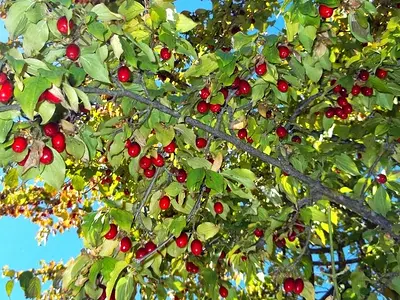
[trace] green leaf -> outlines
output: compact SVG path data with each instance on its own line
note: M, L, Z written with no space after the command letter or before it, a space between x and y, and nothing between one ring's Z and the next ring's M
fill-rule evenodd
M86 72L94 79L101 81L101 82L110 83L108 71L106 66L98 54L85 54L81 56L80 56L79 60L83 67Z
M191 19L182 14L178 14L177 17L176 26L176 30L179 32L184 33L189 31L196 27L198 24Z
M66 141L66 152L73 156L77 159L82 159L85 154L85 143L77 137L75 137L67 136Z
M238 182L242 184L246 187L250 189L252 189L255 187L254 183L256 179L256 175L251 171L247 169L241 169L235 168L237 169L226 170L221 173L223 176L232 180Z
M128 1L125 1L120 5L118 9L118 13L122 15L126 18L126 21L130 21L131 20L142 13L143 11L144 13L144 9L143 5L136 1L130 0L126 0Z
M41 50L47 41L49 37L49 31L46 20L41 20L36 24L30 23L28 26L23 39L23 46L25 54L29 56L33 53Z
M24 88L22 92L15 88L15 96L23 111L29 119L33 120L34 112L36 105L41 94L47 89L51 87L50 83L47 79L40 77L30 77L23 80Z
M156 62L156 58L153 51L148 45L144 43L139 41L135 41L134 43L142 50L149 60L151 62Z
M53 149L51 149L53 153L54 157L54 159L52 163L43 167L42 168L41 176L45 182L56 189L60 189L64 184L65 176L66 169L64 160L58 152Z
M0 144L4 143L7 139L7 137L14 123L13 120L8 120L0 119Z
M19 182L18 179L18 170L14 168L7 172L5 177L4 178L4 185L7 186L12 189L17 187Z
M156 137L159 142L164 146L168 145L171 143L175 136L175 131L173 127L171 126L164 126L160 124L156 124L155 123L154 128L156 132Z
M304 288L301 294L306 300L314 300L315 298L315 293L314 286L311 282L307 281L305 282L304 283Z
M371 84L373 88L380 92L385 93L390 93L392 92L385 81L379 78L374 76L370 76L367 82Z
M384 216L391 210L391 200L384 187L381 185L375 193L372 199L368 201L368 203L373 210L378 213Z
M108 298L109 299L114 288L114 286L120 274L128 265L124 260L121 260L116 263L113 270L111 271L109 279L107 282L106 289L106 294Z
M32 272L29 271L25 271L18 276L18 277L20 284L21 288L25 293L26 295L26 292L29 286L30 281L34 276Z
M56 105L47 101L43 101L38 107L38 112L42 119L42 120L41 124L45 124L48 123L53 116L56 109Z
M7 12L7 17L4 22L6 28L9 34L11 39L15 39L17 37L25 31L28 24L28 20L26 14L27 10L34 5L35 1L29 0L24 0L22 1L18 1L13 4Z
M233 48L236 50L240 50L247 45L253 43L257 37L257 35L249 35L242 32L237 32L233 37Z
M133 294L135 285L133 279L133 278L130 274L129 276L120 278L117 283L116 288L116 300L120 300L131 299Z
M164 190L166 194L172 197L176 197L183 189L182 184L178 183L179 182L173 181L169 186L164 189L166 190Z
M187 163L191 168L196 169L202 168L209 169L210 169L212 165L209 161L202 157L193 157L187 159Z
M322 67L321 67L319 63L315 64L314 67L310 65L309 65L304 62L304 66L306 71L307 76L314 82L316 83L320 80L323 73Z
M128 232L130 231L133 219L133 214L125 210L114 208L112 209L111 209L110 213L112 217L120 228Z
M196 144L196 136L193 130L193 129L188 128L186 125L182 124L179 124L174 126L175 130L176 130L182 135L180 135L183 139L185 143L190 145L195 149L197 149Z
M41 294L41 282L39 278L37 277L33 277L29 282L29 284L26 290L25 291L25 295L27 298L34 299L40 298Z
M316 38L316 34L317 30L314 26L307 26L299 31L299 39L300 41L303 45L307 52L311 53L315 38Z
M195 191L199 189L204 178L205 174L205 170L202 168L198 168L189 171L186 184L188 189L192 191Z
M390 287L394 290L399 294L400 294L400 276L396 276L398 277L394 277L391 281Z
M360 173L355 163L352 158L351 158L347 155L342 153L341 155L335 156L334 161L334 162L339 169L346 172L347 173L354 176L359 175L360 175Z
M180 216L172 220L169 227L169 232L170 232L176 237L178 237L181 233L184 228L185 228L186 224L186 219L184 216Z
M224 179L222 175L213 171L209 170L207 170L206 173L206 180L205 182L206 186L213 190L214 190L219 193L222 193L224 190Z
M115 20L122 20L123 18L124 17L120 15L112 12L108 9L108 7L103 3L99 4L98 4L91 9L91 12L95 13L98 16L97 19L104 22L107 22Z
M5 286L7 295L9 298L11 294L14 286L14 280L8 280L6 284L6 288Z
M218 64L216 56L214 53L209 53L211 54L206 54L199 58L199 63L197 64L192 64L190 68L184 73L184 77L188 78L189 77L194 77L207 76L217 69L218 68Z
M63 89L69 101L69 103L73 111L78 112L79 110L79 103L78 96L75 89L69 85L65 83L63 85Z
M82 191L85 187L86 186L86 182L85 182L84 178L78 175L74 175L72 178L72 182L71 182L74 189L78 191Z
M349 13L348 18L348 22L350 26L350 29L353 35L356 39L362 43L371 42L373 41L373 38L370 33L370 27L369 23L368 23L366 28L364 28L359 24L357 19L356 18L354 13Z
M210 222L205 222L197 226L197 232L199 235L201 240L204 241L205 241L215 236L219 231L220 227L217 225Z

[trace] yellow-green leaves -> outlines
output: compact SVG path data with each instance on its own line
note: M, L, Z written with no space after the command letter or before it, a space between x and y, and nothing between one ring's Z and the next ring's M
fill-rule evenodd
M197 23L195 22L191 19L182 14L178 14L176 24L176 30L179 32L183 33L187 32L191 30L197 26Z

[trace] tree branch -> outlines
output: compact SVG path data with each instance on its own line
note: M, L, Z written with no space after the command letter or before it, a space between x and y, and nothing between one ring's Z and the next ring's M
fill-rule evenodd
M300 103L298 107L296 109L291 116L288 121L288 123L293 123L296 119L309 105L312 102L323 94L324 93L320 92L316 94L311 96L307 99L301 102Z
M0 108L0 112L2 112L14 110L19 110L21 109L19 104L13 104L11 105L1 105Z

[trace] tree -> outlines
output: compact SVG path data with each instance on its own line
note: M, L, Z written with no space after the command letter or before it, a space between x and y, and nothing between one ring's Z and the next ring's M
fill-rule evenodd
M4 173L1 209L2 215L25 216L42 226L40 238L76 226L85 246L80 256L64 265L51 262L39 270L17 271L6 269L3 274L11 279L5 288L10 294L17 279L28 298L41 297L41 282L53 279L53 286L42 295L54 299L133 299L138 292L144 299L165 298L214 299L295 299L301 296L307 299L398 299L400 295L399 202L400 123L397 105L400 92L400 4L382 0L258 1L212 1L212 10L176 13L172 1L79 1L61 0L46 1L19 0L2 2L1 10L10 39L7 44L1 44L0 107L0 160Z

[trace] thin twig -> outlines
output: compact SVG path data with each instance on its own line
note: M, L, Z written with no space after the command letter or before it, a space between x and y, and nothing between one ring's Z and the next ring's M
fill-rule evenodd
M329 234L330 246L331 244L330 251L331 260L332 272L332 276L334 287L335 293L335 297L336 295L337 299L340 299L340 294L338 285L337 280L335 262L334 252L333 237L333 228L331 218L331 207L329 206L327 210L328 218Z
M311 96L303 101L301 101L299 105L296 109L291 116L288 121L288 123L292 123L296 120L297 116L299 116L312 102L323 94L324 93L320 92L316 94Z

